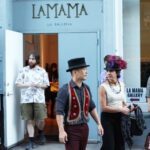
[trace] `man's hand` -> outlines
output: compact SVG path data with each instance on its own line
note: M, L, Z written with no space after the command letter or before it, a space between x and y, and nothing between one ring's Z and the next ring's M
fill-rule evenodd
M104 130L101 124L98 124L98 131L99 135L103 136L102 135L104 134Z
M59 134L59 141L62 143L66 143L68 141L67 134L65 131L61 131Z

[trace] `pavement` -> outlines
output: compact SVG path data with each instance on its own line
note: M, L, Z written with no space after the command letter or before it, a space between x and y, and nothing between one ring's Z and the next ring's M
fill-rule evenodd
M147 128L144 132L142 136L137 136L133 137L133 143L134 143L131 149L132 150L144 150L144 145L146 137L146 136L150 131L150 127L149 123L150 121L150 117L148 116L149 117L145 117L145 121L146 121ZM47 141L45 145L38 145L38 147L34 150L65 150L64 144L61 144L58 142L58 138L52 137L54 138L47 138ZM101 142L97 143L90 143L90 141L87 145L87 149L85 150L100 150L101 144ZM16 146L9 149L10 150L25 150L25 142L22 143ZM126 146L126 150L129 150L128 147L129 146ZM52 131L47 131L50 133L52 133ZM53 129L54 131L54 128Z
M61 144L58 142L48 142L44 145L38 145L38 147L34 150L65 150L64 145L65 144ZM87 149L85 150L100 150L101 144L102 143L88 143L87 145ZM10 149L11 150L25 150L25 144L23 144L25 143L21 144L17 146ZM135 144L132 148L132 150L143 150L145 149L141 146L137 146ZM126 150L129 150L127 147Z
M56 143L46 143L48 144L38 146L35 150L65 150L64 144ZM101 148L99 146L101 145L97 144L88 144L87 149L88 150L98 150ZM15 147L10 150L25 150L25 145L22 145Z

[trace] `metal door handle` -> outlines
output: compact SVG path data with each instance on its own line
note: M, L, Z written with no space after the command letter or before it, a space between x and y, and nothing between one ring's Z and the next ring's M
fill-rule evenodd
M13 95L13 93L9 93L8 91L7 96Z

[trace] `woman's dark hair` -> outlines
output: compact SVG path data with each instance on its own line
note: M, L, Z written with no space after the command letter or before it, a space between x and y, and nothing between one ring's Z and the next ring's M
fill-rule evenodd
M49 79L50 81L54 80L58 80L58 67L56 63L52 63L50 67L49 75ZM55 70L52 69L55 68Z
M121 70L115 70L117 75L117 78L120 78L121 75L120 74Z
M106 63L111 55L105 55L104 59L104 63L105 61Z

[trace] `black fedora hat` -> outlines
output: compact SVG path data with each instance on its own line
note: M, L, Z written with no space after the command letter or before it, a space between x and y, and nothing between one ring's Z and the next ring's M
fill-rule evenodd
M68 72L74 70L72 69L84 68L82 67L86 67L90 66L86 64L85 59L84 57L80 58L74 58L69 60L68 63L68 67L69 67L66 71Z

